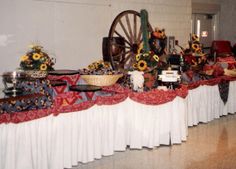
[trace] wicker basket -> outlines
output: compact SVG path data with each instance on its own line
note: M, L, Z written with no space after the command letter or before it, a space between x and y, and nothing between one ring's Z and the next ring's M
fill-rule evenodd
M81 77L87 84L97 86L109 86L115 84L119 78L123 76L123 74L116 74L112 75L81 75Z

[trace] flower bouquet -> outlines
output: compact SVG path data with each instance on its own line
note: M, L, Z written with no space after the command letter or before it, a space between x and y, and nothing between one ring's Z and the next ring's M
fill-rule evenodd
M183 50L183 54L185 58L186 63L191 65L192 66L196 66L205 64L206 60L206 55L204 52L203 54L202 45L200 42L199 38L196 34L192 34L191 36L191 40L189 42L189 48L187 48Z
M154 53L153 51L149 51L149 52L142 53L138 53L136 56L136 61L133 65L133 68L137 70L142 71L149 72L158 67L157 66L159 60L159 56Z
M37 45L33 45L29 47L32 48L26 54L21 57L20 66L21 69L24 70L32 70L45 71L49 71L54 70L53 67L54 63L52 59L49 57L47 53L42 50L44 48L41 46Z
M152 51L147 51L149 52L142 52L137 54L136 57L136 61L133 65L133 69L136 70L144 72L145 83L144 86L148 89L150 89L154 87L157 76L157 70L159 62L159 56L157 55Z
M138 49L137 54L135 57L135 63L133 64L133 68L134 70L143 71L145 80L144 85L147 90L151 89L156 87L158 70L161 68L163 63L160 61L160 57L158 56L162 56L165 52L165 46L164 42L166 37L164 29L161 30L157 28L154 29L156 30L152 32L150 38L144 38L144 42L140 44Z

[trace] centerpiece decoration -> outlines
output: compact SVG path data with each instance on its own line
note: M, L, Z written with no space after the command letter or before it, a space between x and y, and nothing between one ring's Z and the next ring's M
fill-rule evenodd
M21 58L20 64L20 68L23 70L32 70L45 71L49 71L54 70L53 66L54 64L53 59L49 57L47 53L43 51L43 47L38 45L31 45L30 47L30 51L29 51L24 55Z
M181 53L184 59L184 68L181 77L182 83L186 83L186 84L195 82L203 79L207 79L211 77L203 70L207 62L207 55L203 52L199 37L195 34L190 34L190 39L188 42L188 47L186 48L179 46L181 49L182 50Z
M146 88L148 90L154 87L155 87L155 82L157 78L157 69L159 60L159 56L157 55L152 51L147 51L143 50L142 44L138 53L135 57L136 57L135 60L136 61L133 65L133 70L141 71L143 72L144 80L144 88Z
M164 28L161 30L157 28L156 27L155 31L151 32L151 37L147 29L149 28L147 27L148 21L148 14L146 10L141 10L140 14L141 16L141 26L143 41L144 42L139 45L139 48L136 56L135 57L135 62L133 65L133 70L136 70L144 72L144 88L145 90L149 90L156 87L158 68L160 63L159 60L160 60L159 56L161 56L165 51L164 52L165 46L165 41L166 37Z
M186 63L193 67L198 67L205 64L206 60L206 55L207 54L203 53L202 46L200 42L199 38L196 34L192 34L189 43L189 47L185 49L183 49L183 53Z
M160 58L158 57L164 54L165 54L165 40L166 38L165 31L164 29L160 30L159 28L155 28L155 32L154 30L151 34L151 38L150 39L144 38L143 39L144 42L139 45L138 54L137 52L136 58L136 62L133 64L133 68L140 71L150 72L151 71L159 66L160 62ZM149 44L145 46L143 45L147 43Z

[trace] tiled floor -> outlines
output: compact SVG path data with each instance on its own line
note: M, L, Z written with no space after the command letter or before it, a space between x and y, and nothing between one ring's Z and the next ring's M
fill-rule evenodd
M105 157L99 160L85 164L80 164L72 169L236 169L236 115L228 115L215 120L209 123L205 124L201 124L195 127L188 128L189 133L187 141L179 145L165 146L161 146L154 149L130 150L123 152L116 152L113 156Z

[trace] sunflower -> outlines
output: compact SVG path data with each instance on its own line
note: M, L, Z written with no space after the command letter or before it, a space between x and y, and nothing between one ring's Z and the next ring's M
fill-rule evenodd
M200 53L201 54L202 53L201 48L197 48L195 51L197 52L195 53Z
M44 71L47 70L47 65L45 64L41 64L40 66L40 70Z
M34 53L32 57L33 57L34 60L39 60L41 57L41 55L37 53Z
M137 63L134 63L133 66L134 69L137 69Z
M147 67L147 62L143 60L140 60L137 65L137 66L140 71L144 71Z
M95 68L96 69L100 68L100 64L101 65L99 62L95 62L94 64Z
M199 44L193 43L192 45L192 49L197 50L199 50L200 47Z
M95 69L95 65L93 64L91 64L87 67L91 70L94 70Z
M199 41L199 37L195 34L192 35L192 40L195 41Z
M22 55L20 60L24 62L25 61L29 58L27 55L23 55L23 57Z
M143 43L140 43L137 51L137 54L140 54L143 48Z
M153 58L156 59L154 60L158 62L159 61L159 57L157 55L153 55Z
M110 68L111 66L109 62L104 62L104 64L103 64L105 68Z
M140 59L140 54L137 54L136 57L136 61L139 61Z

